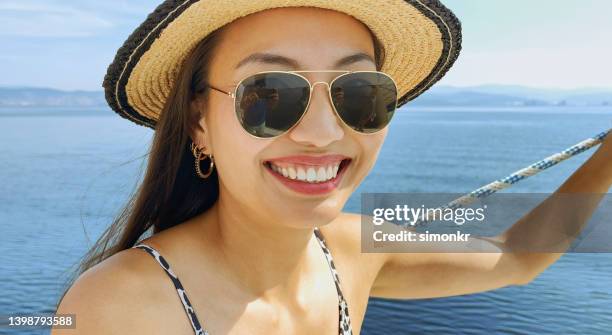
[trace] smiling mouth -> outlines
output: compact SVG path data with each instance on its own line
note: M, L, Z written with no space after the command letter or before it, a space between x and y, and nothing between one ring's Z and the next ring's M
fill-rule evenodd
M264 161L264 166L274 175L296 182L300 182L308 184L319 184L332 182L337 180L343 173L351 162L350 158L341 160L339 163L333 163L322 165L287 164L278 165L268 161Z

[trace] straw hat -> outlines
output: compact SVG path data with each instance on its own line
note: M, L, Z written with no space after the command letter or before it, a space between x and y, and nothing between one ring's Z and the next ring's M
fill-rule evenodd
M138 124L154 128L160 114L177 78L182 62L198 43L210 33L238 18L270 8L307 6L334 10L348 14L363 22L376 36L384 47L385 61L380 70L389 74L395 79L399 90L398 107L417 97L445 75L458 56L461 48L461 30L460 23L453 13L437 0L166 0L133 32L118 51L113 62L109 67L103 83L107 100L112 109L122 116Z

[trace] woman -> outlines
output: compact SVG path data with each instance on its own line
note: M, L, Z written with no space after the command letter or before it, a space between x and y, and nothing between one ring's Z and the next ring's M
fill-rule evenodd
M458 253L360 253L360 216L341 212L346 201L373 167L396 108L417 96L442 77L457 57L460 47L459 23L450 11L436 1L289 1L295 7L279 8L288 1L213 1L164 2L122 46L104 82L110 106L124 118L156 129L146 175L134 199L89 254L79 277L60 302L57 313L75 313L77 334L344 334L359 333L369 297L416 298L438 297L478 292L510 285L525 285L558 258L560 254ZM610 139L566 182L559 191L605 193L612 182L612 143ZM245 126L241 100L260 82L276 91L276 109L285 112L255 132ZM376 115L368 124L359 124L361 102L373 100L366 92L376 92ZM514 240L530 228L527 223L518 222L499 240L501 245ZM75 330L55 330L51 334L75 334ZM354 84L365 80L375 91ZM139 241L150 227L154 234Z

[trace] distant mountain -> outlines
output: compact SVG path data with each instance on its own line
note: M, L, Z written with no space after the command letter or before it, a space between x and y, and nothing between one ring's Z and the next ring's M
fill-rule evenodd
M521 106L612 106L612 89L589 88L569 90L546 89L509 85L483 85L469 87L435 86L410 103L416 106L494 106L500 107Z
M0 87L0 107L96 107L107 106L103 91L66 91L44 88L16 87Z
M496 107L545 106L612 106L612 89L589 88L569 90L546 89L509 85L483 85L469 87L435 86L410 103L412 106L435 107L468 107L473 106ZM0 87L0 107L107 107L103 91L66 91L44 88L20 87Z
M559 89L542 88L512 85L489 84L487 85L483 85L473 86L472 88L480 92L498 94L500 93L532 98L561 101L569 96L596 95L603 94L609 97L612 95L612 89L596 88Z

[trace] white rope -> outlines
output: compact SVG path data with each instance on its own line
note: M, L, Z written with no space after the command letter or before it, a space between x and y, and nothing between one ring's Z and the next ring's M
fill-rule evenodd
M560 152L552 155L515 172L505 177L490 183L464 195L456 199L441 207L439 209L452 208L458 208L469 204L480 198L486 197L498 191L505 189L522 180L539 173L569 158L577 155L603 142L604 138L612 131L612 128L595 136L587 139ZM426 220L414 222L409 226L416 226L427 222L431 218L427 215Z

